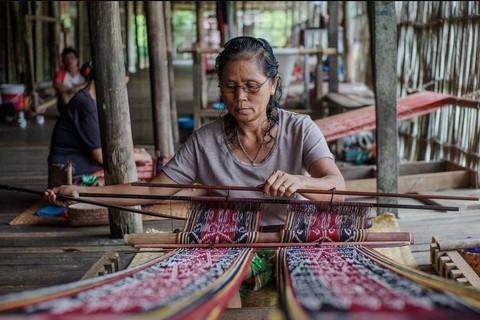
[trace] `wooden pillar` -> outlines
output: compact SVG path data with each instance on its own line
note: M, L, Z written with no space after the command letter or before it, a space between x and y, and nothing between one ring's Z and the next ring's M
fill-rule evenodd
M343 7L343 17L342 21L343 31L343 51L344 49L343 58L344 82L351 82L351 76L352 56L351 54L352 50L351 43L352 45L351 34L351 23L349 13L349 1L342 1Z
M137 174L133 154L133 142L130 123L131 123L125 77L125 72L119 8L119 2L103 1L95 2L88 2L88 9L92 54L94 66L97 101L100 123L106 185L112 185L137 181ZM110 226L111 236L115 238L122 238L125 234L143 232L141 215L125 211L109 209Z
M136 48L135 43L136 36L135 33L134 24L132 24L132 18L135 18L133 7L134 3L130 1L125 1L126 13L126 35L127 39L126 43L127 51L126 49L127 55L127 64L130 72L136 72L135 56L135 52Z
M154 136L154 141L156 154L166 157L172 156L174 152L173 142L171 121L169 80L168 71L168 63L167 58L165 24L162 2L152 1L146 1L147 30L148 34L149 64L151 89Z
M33 39L33 43L34 55L33 53L34 61L34 79L35 83L41 83L43 79L43 65L44 61L43 40L43 34L44 26L42 20L33 20L31 27L33 27L35 35ZM39 16L43 16L43 2L37 0L34 4L34 15Z
M139 38L138 36L140 27L139 26L138 17L140 13L139 7L141 4L141 2L133 2L134 15L135 29L136 52L136 56L137 68L139 69L143 69L143 61L142 52L140 48L140 43Z
M170 1L163 2L164 6L164 13L165 31L167 47L168 78L169 82L170 109L171 114L172 128L172 132L173 142L174 146L178 145L180 141L179 134L178 119L176 103L175 88L174 72L173 57L173 40L171 12L171 5Z
M236 34L234 24L235 26L234 17L235 13L236 15L234 1L226 1L227 11L227 41L233 38ZM224 44L223 42L222 45Z
M328 44L329 48L334 48L338 50L338 1L328 1L328 17L329 15L328 24ZM338 55L330 55L328 59L329 61L328 80L329 78L329 92L335 93L339 92L338 77Z
M203 64L203 56L198 50L204 46L204 33L205 33L203 25L203 4L200 0L195 2L196 8L196 31L197 41L194 46L192 56L193 54L193 92L194 114L194 121L195 129L198 129L202 124L201 111L207 107L206 82L206 77Z
M32 26L33 28L32 22L31 15L28 15L23 18L25 22L25 43L27 62L26 74L27 82L27 90L32 99L31 110L35 113L39 103L38 100L38 96L36 90L36 86L34 64L34 48Z
M77 8L78 16L77 20L78 38L78 48L77 48L79 55L79 62L80 66L86 61L91 60L91 51L90 38L88 35L88 18L86 2L78 1L77 4Z
M396 24L395 5L394 1L373 1L367 3L370 22L371 43L372 47L372 68L373 74L376 110L377 172L377 190L380 192L387 192L396 193L398 189L398 153L397 148L398 140L397 117L396 94L396 70L397 52L396 41L397 37L396 28ZM377 202L387 204L394 204L398 203L397 198L379 198ZM392 212L398 215L398 209L378 209L378 213Z

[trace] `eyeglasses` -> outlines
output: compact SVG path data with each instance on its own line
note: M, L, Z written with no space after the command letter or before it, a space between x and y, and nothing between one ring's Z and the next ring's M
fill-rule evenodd
M253 81L249 81L241 85L239 85L233 82L221 83L219 86L221 92L226 93L232 93L237 92L237 91L240 86L244 92L249 93L258 93L263 85L270 79L268 77L263 83L259 84L258 83Z

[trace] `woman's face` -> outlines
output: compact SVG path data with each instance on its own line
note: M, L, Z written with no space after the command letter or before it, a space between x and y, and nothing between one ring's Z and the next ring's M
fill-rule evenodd
M276 79L269 79L263 74L262 69L256 62L247 60L236 60L225 63L224 70L220 80L220 88L222 99L226 106L229 113L236 118L237 122L244 123L258 121L261 123L266 119L266 108L270 97L275 90L276 84Z

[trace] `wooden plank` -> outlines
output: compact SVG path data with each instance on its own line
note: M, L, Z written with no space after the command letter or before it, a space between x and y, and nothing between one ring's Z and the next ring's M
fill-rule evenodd
M40 288L45 286L43 285L16 285L18 284L10 285L6 285L0 284L0 294L7 294L24 291L31 290L39 289Z
M459 170L461 171L456 171L432 173L413 175L400 176L398 183L398 193L407 193L422 192L432 190L439 190L461 188L467 188L470 184L470 173L466 170ZM377 184L376 179L372 178L373 179L367 179L347 180L346 183L347 190L352 191L368 191L373 192L377 191Z
M62 246L57 247L0 247L0 254L9 253L49 253L72 252L94 252L117 251L117 252L122 251L126 253L133 253L138 251L138 249L135 249L129 246L74 246L68 247Z
M341 108L347 108L345 109L365 107L363 106L366 106L364 104L357 101L351 99L351 98L344 94L332 92L329 93L325 95L325 100L334 104ZM338 110L341 111L345 111L343 110Z
M35 268L28 270L17 270L14 272L7 272L0 274L0 283L3 285L15 285L19 284L24 285L39 285L46 286L66 283L80 280L83 275L88 268L88 266L84 266L83 269L80 268L76 270L70 270L67 272L56 272L52 271L48 272L42 272L40 277L38 272L35 272Z

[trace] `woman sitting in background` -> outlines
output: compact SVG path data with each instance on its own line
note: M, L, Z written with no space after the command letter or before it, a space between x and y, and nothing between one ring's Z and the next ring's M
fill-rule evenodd
M72 164L72 176L90 175L103 170L103 162L98 114L97 110L93 63L90 61L83 64L80 70L81 75L87 80L86 86L75 94L70 100L56 122L52 135L48 160L49 165L63 165Z

